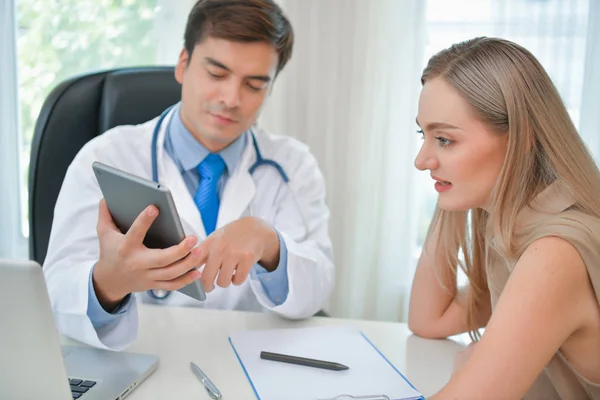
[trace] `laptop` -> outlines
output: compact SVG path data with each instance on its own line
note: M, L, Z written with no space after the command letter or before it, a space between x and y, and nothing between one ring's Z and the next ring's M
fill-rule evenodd
M58 333L54 322L47 290L41 267L35 261L0 260L0 399L101 400L122 400L158 367L158 357L153 355L108 351L89 347L73 346L61 346Z

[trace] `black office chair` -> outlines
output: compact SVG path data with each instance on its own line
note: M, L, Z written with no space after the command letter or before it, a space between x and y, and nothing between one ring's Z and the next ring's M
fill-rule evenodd
M43 105L36 123L32 144L29 171L29 248L30 258L42 264L46 256L56 200L67 169L75 156L85 143L109 129L118 125L143 123L159 115L163 110L179 101L181 97L181 87L174 77L174 67L145 67L141 68L125 68L102 71L71 78L59 84L49 95Z

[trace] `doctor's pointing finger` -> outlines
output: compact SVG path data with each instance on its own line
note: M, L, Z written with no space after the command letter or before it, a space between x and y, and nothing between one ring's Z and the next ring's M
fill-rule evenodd
M201 256L200 263L205 265L202 271L202 276L201 280L206 291L210 293L214 288L215 281L218 286L225 288L231 284L240 285L246 280L252 267L258 263L257 267L272 272L277 268L280 262L280 249L278 233L267 223L255 217L244 217L219 229L207 237L198 247Z

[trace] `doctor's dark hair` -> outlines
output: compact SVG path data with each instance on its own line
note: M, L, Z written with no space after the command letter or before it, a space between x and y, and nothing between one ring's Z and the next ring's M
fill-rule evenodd
M278 53L278 59L277 74L282 70L291 57L294 39L293 29L289 21L279 6L272 0L198 0L193 7L189 14L184 36L184 46L189 55L188 64L195 46L208 37L212 37L237 42L265 42L271 44Z

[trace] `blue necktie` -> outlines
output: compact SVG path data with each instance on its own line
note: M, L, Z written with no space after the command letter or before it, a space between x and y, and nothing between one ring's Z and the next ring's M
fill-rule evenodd
M200 175L200 183L198 188L194 197L194 201L200 212L205 230L207 235L210 235L215 229L220 204L217 189L220 178L225 168L225 163L219 154L210 154L198 165L197 169Z

